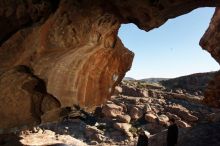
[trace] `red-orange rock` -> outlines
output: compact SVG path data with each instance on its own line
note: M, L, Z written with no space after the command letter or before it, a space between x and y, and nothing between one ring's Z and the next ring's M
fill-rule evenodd
M30 71L26 67L22 66L18 66L5 72L1 75L0 82L0 99L1 103L0 108L0 116L3 120L0 120L0 126L1 130L0 132L7 133L16 131L18 128L36 125L42 122L47 122L55 120L59 118L59 112L60 104L58 100L52 96L46 93L45 86L43 82L38 78L32 75ZM42 117L45 115L49 115L44 118ZM52 116L48 116L51 114L52 112Z

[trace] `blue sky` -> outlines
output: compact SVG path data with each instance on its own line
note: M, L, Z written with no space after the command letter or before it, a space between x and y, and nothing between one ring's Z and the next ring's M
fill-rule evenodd
M214 71L219 70L219 65L211 56L207 51L201 49L199 45L199 41L202 36L208 27L211 18L214 12L214 8L200 8L195 10L190 13L177 17L177 18L168 20L165 24L158 28L152 30L148 32L139 29L133 24L126 24L122 25L119 31L119 36L126 47L134 52L135 54L131 70L125 75L128 77L132 77L136 79L148 78L153 77L160 77L171 78L194 73L201 72Z

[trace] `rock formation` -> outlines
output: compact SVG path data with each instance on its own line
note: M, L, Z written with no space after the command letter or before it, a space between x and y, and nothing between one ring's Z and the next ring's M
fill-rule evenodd
M55 120L61 115L62 109L76 105L87 110L106 101L114 91L114 87L121 81L125 74L130 68L134 54L124 47L117 35L120 24L125 23L134 23L141 29L148 31L161 25L171 18L187 13L196 8L206 6L220 6L220 0L211 1L207 0L193 1L195 0L169 0L165 1L153 0L146 1L142 0L131 0L127 1L117 0L109 0L105 1L99 0L26 0L22 1L12 0L2 0L0 3L0 41L1 45L0 50L0 85L1 89L0 96L1 100L0 115L4 120L0 124L0 131L7 129L13 129L19 127ZM20 65L30 71L28 73L19 71ZM38 91L38 83L46 89ZM14 117L6 115L13 113ZM218 13L214 13L218 17ZM215 56L219 56L218 52Z
M211 21L210 25L208 29L205 33L200 42L200 45L209 52L212 56L219 64L220 62L220 48L219 46L220 44L219 40L220 32L219 28L220 24L220 9L218 8L217 8L213 17ZM203 101L211 106L220 107L220 72L216 72L215 76L212 81L211 80L207 88L205 94L206 99Z

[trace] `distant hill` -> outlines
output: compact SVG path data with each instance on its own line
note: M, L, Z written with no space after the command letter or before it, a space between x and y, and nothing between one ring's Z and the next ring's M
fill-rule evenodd
M168 78L146 78L144 79L140 79L139 81L153 83L157 83L161 81L165 81L170 79Z
M136 79L129 77L124 77L123 80L133 80L131 81L135 80L136 80Z
M204 73L197 73L185 76L175 78L163 81L160 81L160 83L168 89L184 89L190 93L198 91L204 92L205 87L206 87L209 82L213 77L215 73L216 72L208 72Z

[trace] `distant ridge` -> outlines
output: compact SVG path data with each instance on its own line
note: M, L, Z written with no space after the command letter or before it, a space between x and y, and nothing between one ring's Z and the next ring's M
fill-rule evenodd
M178 88L187 90L189 93L198 91L202 91L202 93L211 79L212 79L216 72L207 72L203 73L196 73L188 75L175 78L163 81L160 81L160 83L168 89L178 89Z
M123 80L137 80L131 77L124 77Z
M181 84L183 82L187 83L186 82L186 80L193 79L193 80L197 80L198 83L199 81L203 83L203 84L210 80L213 76L215 73L215 71L211 71L213 72L196 73L183 76L181 76L174 78L147 78L136 80L135 78L129 77L124 77L123 80L139 81L141 82L158 83L162 83L164 85L169 84L173 84L175 81L175 84ZM181 83L179 83L180 81Z
M144 79L140 79L139 81L153 83L157 83L161 81L165 81L171 79L169 78L146 78Z

